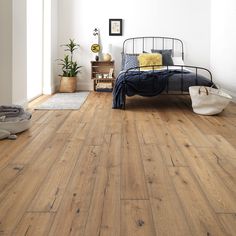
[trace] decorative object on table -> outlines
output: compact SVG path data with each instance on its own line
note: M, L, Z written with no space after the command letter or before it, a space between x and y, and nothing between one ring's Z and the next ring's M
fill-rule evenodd
M112 58L110 54L109 53L105 53L104 55L103 53L103 60L106 61L111 61Z
M109 79L113 78L114 74L113 76L114 72L114 68L110 68L108 76L108 78L111 78Z
M122 34L122 19L109 19L109 36L121 36Z
M58 64L62 66L62 72L63 72L61 76L59 92L75 92L77 88L77 75L80 71L81 66L78 65L76 60L74 60L74 53L78 48L80 46L71 39L69 39L69 43L67 44L61 45L66 49L63 51L68 52L70 53L66 55L65 54L64 59L60 59L58 60L62 63Z
M43 103L36 107L35 109L44 110L63 110L67 109L78 110L81 106L86 100L89 94L89 92L83 92L79 91L81 92L69 93L57 93L52 96Z
M98 53L100 50L100 45L98 44L93 44L91 47L91 51L95 53ZM96 55L95 58L96 61L99 61L99 55Z
M103 78L103 75L101 74L96 74L96 78L99 79Z
M99 53L101 50L101 48L99 42L100 38L99 40L99 32L98 28L95 28L93 32L93 36L95 37L94 42L91 46L91 51L96 54L95 59L95 61L99 61Z
M14 134L20 133L30 128L31 122L31 117L32 115L28 112L26 112L22 106L14 105L10 106L0 106L0 139L4 139L6 138L15 140L18 137Z
M205 86L191 86L190 88L189 86L189 91L192 102L192 107L194 112L198 114L205 115L213 115L221 113L226 107L232 99L232 97L218 88L214 88Z
M108 44L104 47L103 48L103 60L106 61L111 61L112 59L112 55L111 57L112 51L112 44Z
M98 53L100 50L100 45L98 44L93 44L91 47L91 51L94 53Z

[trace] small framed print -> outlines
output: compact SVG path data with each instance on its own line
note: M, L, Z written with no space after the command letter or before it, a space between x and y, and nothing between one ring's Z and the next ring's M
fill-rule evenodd
M121 36L122 34L122 19L109 19L109 35L112 36Z

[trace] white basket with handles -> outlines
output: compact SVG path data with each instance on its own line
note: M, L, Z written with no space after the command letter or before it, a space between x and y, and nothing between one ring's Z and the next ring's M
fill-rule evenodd
M189 89L190 96L191 98L193 111L198 114L205 115L213 115L221 113L226 107L232 99L232 97L228 94L220 90L222 89L203 86L190 86Z

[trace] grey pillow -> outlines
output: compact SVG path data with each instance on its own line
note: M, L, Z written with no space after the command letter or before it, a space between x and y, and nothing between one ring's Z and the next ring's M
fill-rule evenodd
M172 51L171 49L161 50L152 49L151 52L154 53L158 53L162 54L163 65L166 66L172 66L174 65L171 55L172 57Z

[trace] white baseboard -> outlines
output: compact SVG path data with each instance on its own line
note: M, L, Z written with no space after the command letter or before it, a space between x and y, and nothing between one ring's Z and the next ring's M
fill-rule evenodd
M14 102L15 105L19 105L23 107L25 109L29 108L28 107L28 101L26 100L20 100L22 101Z
M43 90L43 94L46 95L50 95L54 93L55 93L55 86L51 86L50 88L44 88Z
M80 83L78 84L77 85L77 91L92 91L93 89L93 85L88 83ZM59 91L59 85L57 85L53 87L51 95L52 94L53 94Z
M59 86L55 85L57 86L53 86L51 90L51 94L57 93L55 92L58 91Z
M93 89L93 84L91 83L78 83L77 88L78 91L92 91Z

